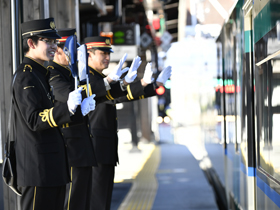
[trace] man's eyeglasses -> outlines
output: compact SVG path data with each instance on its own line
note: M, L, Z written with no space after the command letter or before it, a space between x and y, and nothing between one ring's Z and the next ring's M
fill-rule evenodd
M39 41L42 41L50 45L57 45L57 40L55 39L39 39Z

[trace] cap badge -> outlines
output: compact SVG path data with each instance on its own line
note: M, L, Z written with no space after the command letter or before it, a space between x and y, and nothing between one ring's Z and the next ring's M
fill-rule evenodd
M50 27L53 29L55 29L55 24L52 20L50 23Z
M106 39L105 42L107 45L110 45L110 40L108 39Z

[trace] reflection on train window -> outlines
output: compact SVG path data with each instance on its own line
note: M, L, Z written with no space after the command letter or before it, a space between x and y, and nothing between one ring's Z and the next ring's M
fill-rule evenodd
M280 121L280 60L275 60L278 58L274 56L274 60L270 60L259 66L257 75L260 83L260 87L259 92L262 94L257 94L257 100L262 104L257 111L258 121L259 125L257 126L262 130L259 134L259 166L274 177L280 181L280 161L279 163L280 155L280 127L279 129Z

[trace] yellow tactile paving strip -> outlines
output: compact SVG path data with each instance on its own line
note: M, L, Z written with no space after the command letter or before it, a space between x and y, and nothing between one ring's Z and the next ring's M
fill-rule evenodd
M128 194L122 203L118 210L148 210L152 209L153 203L157 192L158 186L158 184L155 175L159 165L160 161L160 148L159 146L155 146L153 151L152 151L150 156L147 160L142 169L138 174L133 182L133 185Z

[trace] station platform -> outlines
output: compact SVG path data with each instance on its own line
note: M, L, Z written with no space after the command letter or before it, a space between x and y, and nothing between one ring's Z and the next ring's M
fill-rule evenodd
M115 182L112 199L111 210L190 210L218 210L213 190L201 168L199 166L199 161L195 158L186 145L175 143L173 141L145 142L138 143L138 150L132 148L131 143L120 141L119 150L120 165L116 166ZM120 135L120 140L122 139Z

